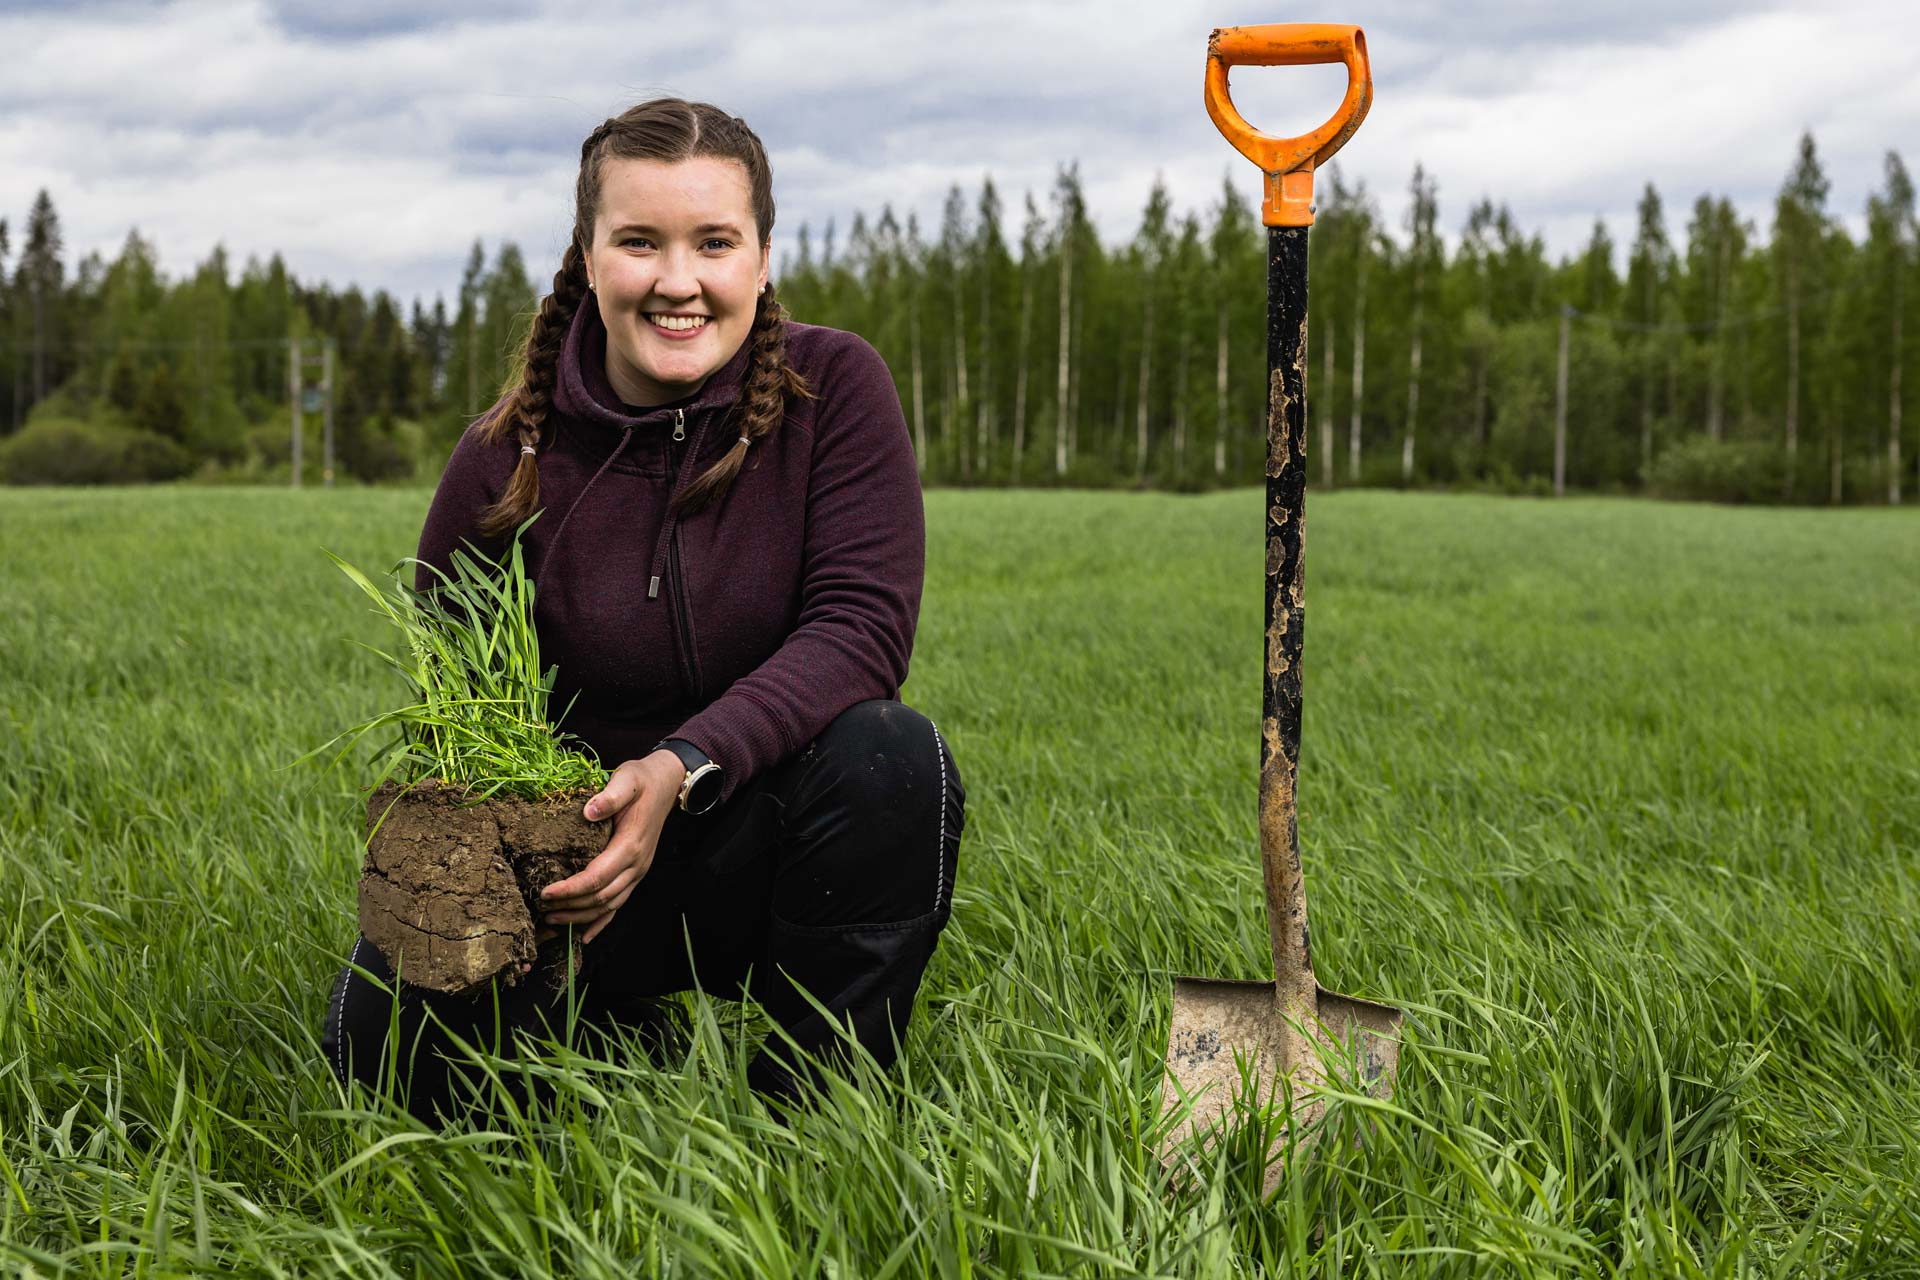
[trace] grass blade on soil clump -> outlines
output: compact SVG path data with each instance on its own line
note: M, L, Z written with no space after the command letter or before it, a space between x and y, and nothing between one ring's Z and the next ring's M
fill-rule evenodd
M607 775L592 752L553 728L546 714L558 667L541 670L534 620L534 586L525 571L520 536L531 520L517 529L505 560L495 570L460 549L452 553L453 574L409 556L390 570L391 586L383 589L353 565L329 552L329 557L396 627L403 642L394 653L367 646L405 679L413 701L352 726L302 760L339 745L333 764L365 735L390 726L398 733L375 757L381 768L368 791L390 780L405 786L434 778L482 799L504 794L531 800L581 788L599 790ZM416 590L398 575L409 565L422 565L441 580L427 592Z

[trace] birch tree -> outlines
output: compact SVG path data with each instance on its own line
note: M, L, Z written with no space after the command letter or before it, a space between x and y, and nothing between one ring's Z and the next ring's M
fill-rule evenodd
M1437 263L1441 248L1435 230L1437 214L1437 184L1417 163L1409 189L1410 201L1407 223L1410 238L1409 257L1411 302L1408 401L1401 462L1401 475L1403 484L1411 484L1414 476L1421 382L1425 285L1429 272Z
M1786 316L1785 497L1792 499L1796 480L1800 417L1802 310L1810 284L1816 279L1825 219L1824 206L1829 184L1820 167L1811 133L1804 132L1799 142L1796 160L1776 200L1774 243Z
M1022 228L1020 262L1020 306L1010 482L1017 487L1025 453L1032 322L1035 305L1035 287L1046 237L1046 224L1030 190L1025 197L1026 217Z
M1888 151L1884 161L1884 189L1870 196L1868 207L1869 256L1882 287L1889 329L1886 350L1888 396L1886 450L1888 504L1898 506L1902 501L1902 420L1905 288L1908 264L1915 237L1915 195L1913 183L1897 151Z
M1247 291L1246 277L1251 273L1247 247L1254 243L1255 225L1250 207L1229 175L1223 180L1221 202L1216 210L1214 227L1209 240L1216 314L1214 471L1217 478L1226 476L1229 466L1229 439L1233 416L1231 410L1231 300Z
M1137 395L1135 469L1136 479L1144 481L1146 475L1149 444L1153 362L1157 295L1159 291L1159 277L1170 247L1171 200L1163 180L1157 176L1151 189L1137 240L1141 270L1142 314L1141 349Z
M997 429L995 413L993 349L993 299L1001 269L1007 254L1000 223L1001 203L991 177L983 178L981 193L976 207L975 228L974 268L978 278L978 320L980 336L979 369L976 414L976 451L983 479L988 473Z
M928 464L928 446L924 389L924 365L922 351L922 298L928 255L919 227L917 214L910 212L908 217L903 270L909 282L909 308L908 313L913 420L917 452L923 476Z
M1073 408L1072 400L1073 272L1085 218L1085 207L1076 164L1059 169L1053 197L1058 208L1056 242L1060 265L1059 306L1059 334L1056 401L1055 474L1063 477L1067 470Z

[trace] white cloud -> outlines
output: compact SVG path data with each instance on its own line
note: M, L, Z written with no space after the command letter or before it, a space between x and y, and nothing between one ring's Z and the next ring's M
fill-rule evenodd
M998 183L1011 237L1027 190L1044 200L1058 162L1079 160L1097 225L1109 240L1130 234L1155 173L1164 175L1181 210L1211 206L1226 172L1252 200L1258 176L1214 131L1200 104L1207 28L1270 16L1251 5L1032 3L814 4L787 12L733 0L663 21L657 6L438 4L430 9L348 0L298 2L15 7L0 16L0 46L23 51L0 84L0 209L17 225L40 186L52 190L73 252L114 252L134 224L158 244L167 271L182 272L220 241L235 259L279 249L302 278L387 287L407 296L453 290L470 241L518 240L537 275L549 270L566 235L577 142L597 120L654 91L720 101L755 124L774 155L782 249L800 224L915 209L932 235L947 185L962 182L971 205L985 171ZM1872 0L1776 7L1635 3L1574 12L1562 5L1395 1L1350 6L1368 31L1378 84L1372 116L1340 160L1347 175L1365 180L1395 229L1416 158L1438 177L1448 233L1482 193L1510 202L1523 228L1542 230L1556 254L1576 251L1598 214L1625 244L1643 182L1660 187L1676 239L1695 195L1723 191L1764 228L1800 128L1813 128L1833 182L1831 208L1855 224L1885 149L1906 143L1920 109L1920 24L1906 6ZM1254 122L1287 133L1316 124L1341 92L1337 68L1241 71L1234 95Z

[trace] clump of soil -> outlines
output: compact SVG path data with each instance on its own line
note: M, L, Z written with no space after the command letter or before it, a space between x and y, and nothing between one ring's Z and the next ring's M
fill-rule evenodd
M385 783L368 798L366 856L359 888L359 929L396 968L401 981L440 993L464 993L498 978L512 984L521 978L521 966L537 959L536 922L540 890L583 869L606 845L612 821L587 821L580 812L591 791L563 792L534 802L504 795L473 803L462 789L427 780L407 788ZM572 967L577 970L580 957L576 939Z

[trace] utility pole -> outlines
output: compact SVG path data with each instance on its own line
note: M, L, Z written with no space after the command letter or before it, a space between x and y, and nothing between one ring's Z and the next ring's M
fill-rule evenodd
M288 337L289 361L289 398L291 410L291 487L297 491L301 486L302 452L301 373L301 352L298 338Z
M332 338L320 338L321 350L317 355L307 354L305 339L291 336L288 340L289 356L289 392L291 419L292 489L301 489L303 461L303 412L319 411L323 418L322 464L323 484L330 489L334 482L333 343ZM319 366L322 371L318 387L306 388L303 371L306 366Z
M335 468L334 435L333 368L334 342L328 337L323 346L321 391L324 398L323 439L323 476L325 488L333 488Z
M1566 436L1568 388L1570 323L1574 308L1569 304L1562 304L1559 337L1553 473L1553 492L1555 497L1563 497L1565 490Z

